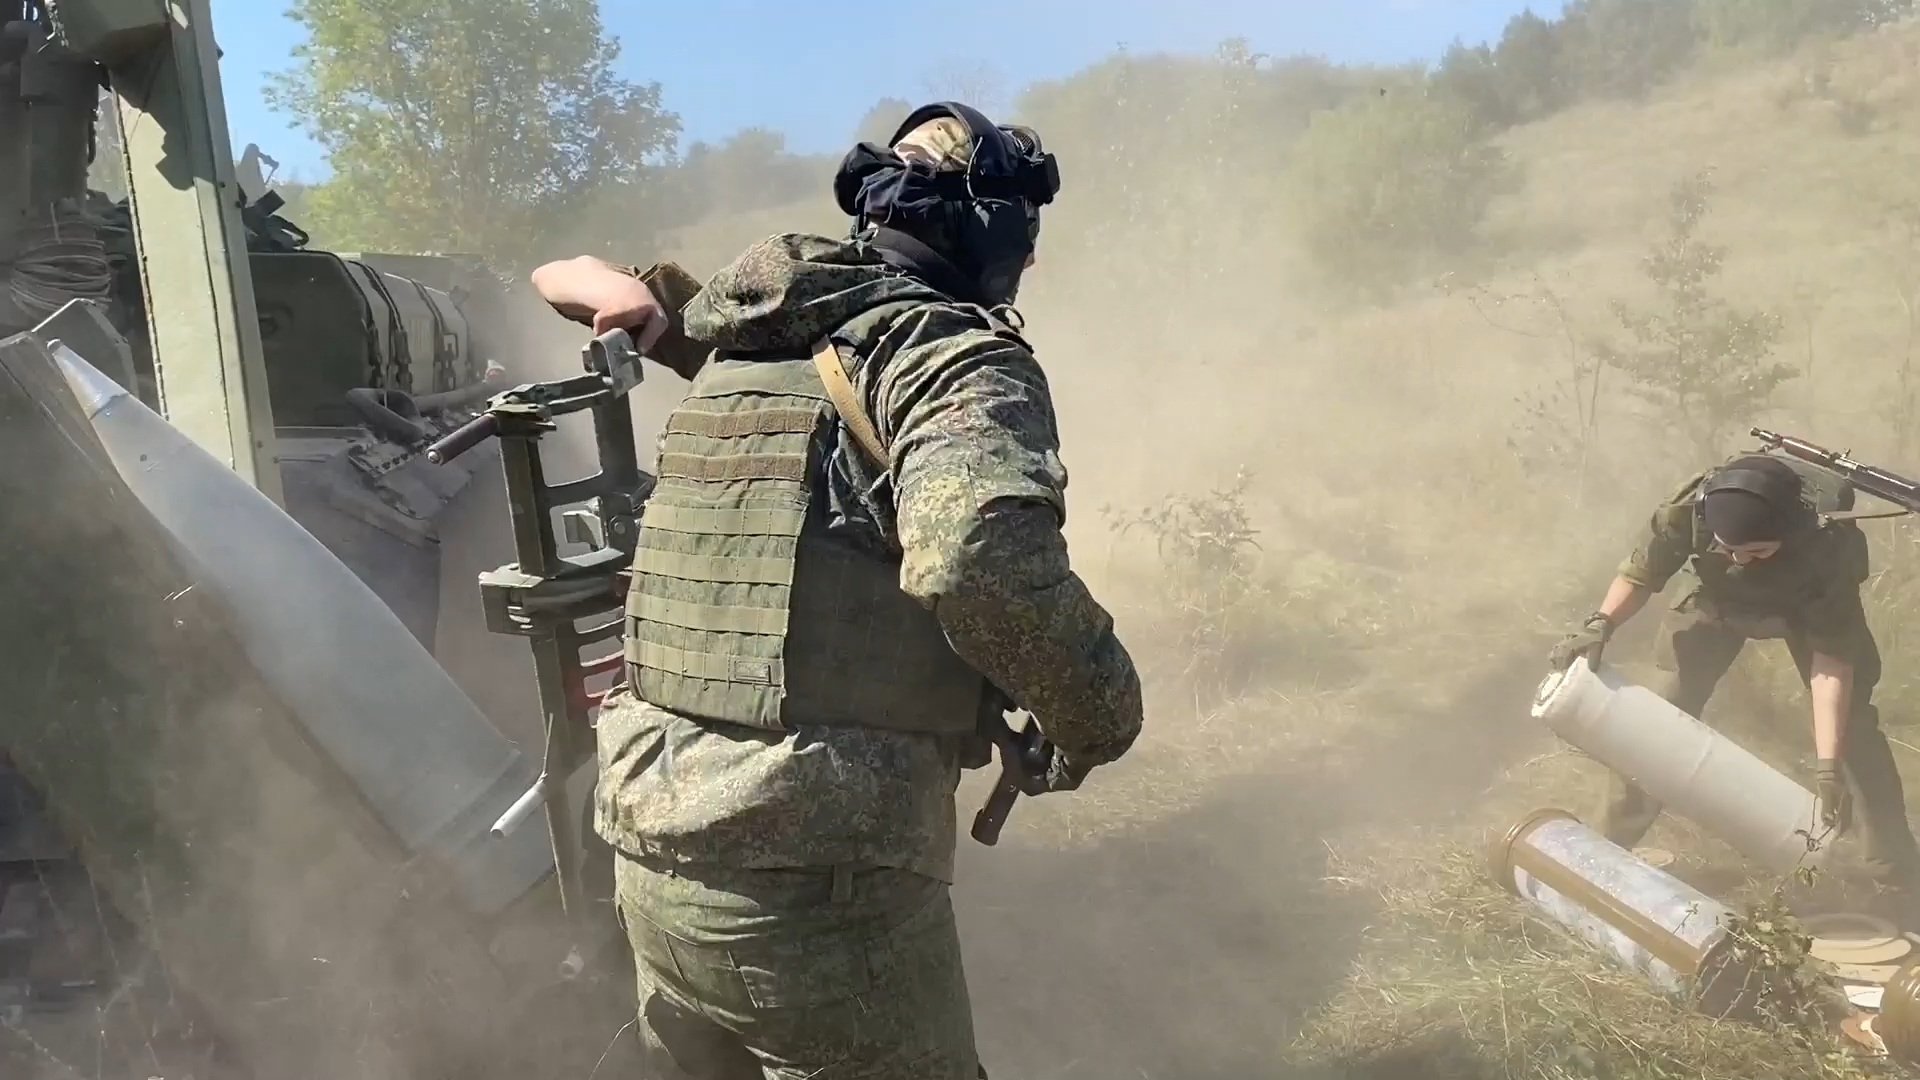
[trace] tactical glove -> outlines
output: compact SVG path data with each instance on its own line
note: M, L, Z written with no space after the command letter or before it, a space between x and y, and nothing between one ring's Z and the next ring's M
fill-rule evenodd
M1549 664L1552 671L1563 671L1579 658L1585 655L1592 670L1598 671L1605 646L1613 630L1612 621L1606 616L1596 612L1588 617L1582 625L1566 635L1550 653Z
M1816 766L1816 822L1819 828L1844 832L1850 823L1851 809L1851 796L1838 762L1832 759L1820 759Z

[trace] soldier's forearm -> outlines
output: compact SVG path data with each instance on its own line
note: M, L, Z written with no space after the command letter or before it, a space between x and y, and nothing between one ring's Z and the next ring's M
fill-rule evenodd
M936 609L956 651L1019 705L1032 713L1051 742L1066 753L1102 763L1118 758L1130 747L1142 727L1142 695L1138 676L1130 657L1101 610L1075 578L1053 597L999 598L981 594L960 594L942 600Z
M902 588L933 608L956 652L1037 719L1050 741L1067 752L1102 762L1123 754L1140 731L1143 710L1139 677L1127 652L1114 633L1112 619L1071 570L1053 509L1036 504L996 510L922 548L909 551L902 577Z
M1844 745L1846 719L1851 707L1853 673L1852 664L1816 651L1811 660L1809 676L1809 692L1812 709L1813 740L1817 759L1836 760L1841 757Z
M579 256L574 258L554 261L539 266L530 274L530 282L542 299L562 314L575 320L588 321L598 312L621 303L630 291L637 271L591 256Z
M635 266L616 264L590 255L546 263L534 270L529 279L538 294L562 316L592 326L597 318L629 316L656 307L667 325L642 349L649 358L690 380L704 364L708 351L685 337L682 311L700 291L700 283L674 263L658 263L643 270Z
M1617 576L1610 586L1598 610L1616 628L1629 620L1643 608L1652 594L1652 590L1623 576Z

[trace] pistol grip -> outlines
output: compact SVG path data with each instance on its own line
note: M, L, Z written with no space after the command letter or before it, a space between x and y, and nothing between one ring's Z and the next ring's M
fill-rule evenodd
M1003 772L988 800L976 814L971 830L973 839L985 846L994 846L1011 811L1021 793L1017 782Z

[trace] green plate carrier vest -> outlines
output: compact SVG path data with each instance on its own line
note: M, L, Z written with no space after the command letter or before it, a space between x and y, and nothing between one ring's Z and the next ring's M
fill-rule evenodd
M683 402L669 415L660 444L656 487L644 507L626 610L624 647L630 687L640 699L683 716L774 731L801 725L853 725L907 732L971 736L977 731L987 684L950 646L934 614L900 590L900 555L878 556L825 533L825 515L814 499L824 487L828 455L840 437L840 420L810 355L736 357L722 352L697 373ZM895 316L919 304L892 304L865 313L833 336L861 356Z

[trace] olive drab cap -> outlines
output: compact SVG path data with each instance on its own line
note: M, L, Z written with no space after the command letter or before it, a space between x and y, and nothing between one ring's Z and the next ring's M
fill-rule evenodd
M966 195L977 200L1023 200L1037 207L1050 204L1059 191L1060 179L1056 157L1045 152L1038 135L1032 128L1015 125L996 125L970 106L949 101L926 105L912 112L897 129L891 142L896 145L921 126L937 119L951 119L961 124L974 146L966 159Z
M906 163L927 163L940 173L966 172L972 157L972 137L964 124L953 117L940 117L917 126L893 141L892 148Z

